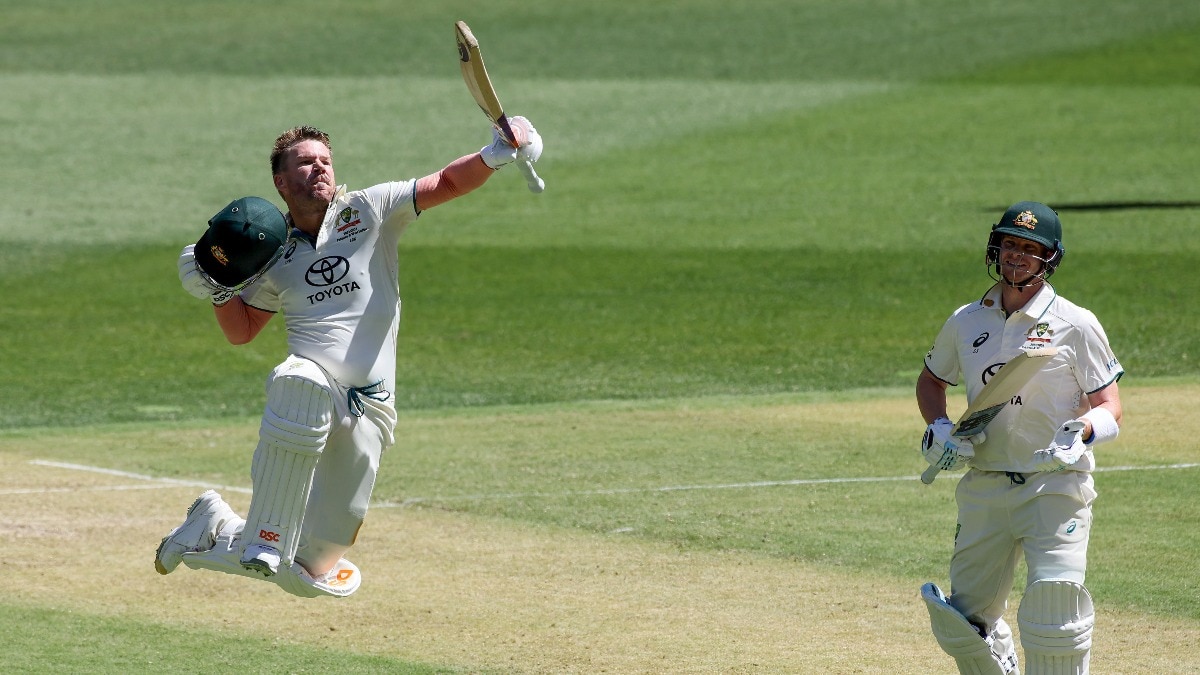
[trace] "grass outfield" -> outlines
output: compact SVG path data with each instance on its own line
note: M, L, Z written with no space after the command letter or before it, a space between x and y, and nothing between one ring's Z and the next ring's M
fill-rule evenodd
M927 579L944 583L953 526L952 477L923 487L911 443L911 402L902 392L875 391L826 396L799 395L427 411L406 415L404 437L386 458L373 509L354 552L365 586L346 601L299 601L264 583L183 569L164 579L149 564L154 544L202 486L218 486L239 511L249 504L245 451L253 441L254 420L202 425L141 424L8 435L0 466L0 518L17 525L5 534L6 570L17 583L0 606L0 617L35 627L8 647L6 662L37 670L154 671L229 669L274 673L283 662L296 672L949 672L947 658L936 649L916 588ZM1121 438L1102 454L1089 586L1100 609L1093 664L1105 673L1192 672L1200 663L1192 644L1200 626L1200 587L1187 574L1198 537L1186 524L1200 516L1195 501L1180 502L1200 467L1165 468L1195 459L1186 440L1200 431L1187 412L1200 384L1126 388L1130 421ZM855 439L846 439L840 419L861 419ZM1160 504L1160 518L1146 519L1146 504ZM63 542L92 556L65 553ZM128 545L113 546L114 528Z
M1200 342L1189 305L1200 294L1195 110L1200 109L1200 5L1169 0L1125 2L786 0L570 3L448 0L400 10L383 0L288 3L288 12L229 0L0 3L0 123L8 132L0 177L15 193L0 210L0 518L0 567L21 584L0 603L0 625L22 625L0 649L6 672L152 672L214 670L332 672L950 672L915 593L919 582L944 579L953 527L952 479L918 485L920 423L911 391L924 353L946 315L989 285L981 262L987 227L1012 201L1035 198L1061 210L1068 253L1055 287L1099 316L1125 368L1126 429L1103 450L1088 584L1099 608L1094 664L1103 673L1200 671L1193 645L1200 629L1194 566L1194 404L1200 385ZM402 240L398 445L385 457L372 514L352 558L364 569L364 591L343 602L300 602L265 584L188 571L163 579L150 572L149 555L201 486L220 485L242 510L264 376L283 354L282 321L245 348L225 345L207 307L179 291L174 258L222 205L245 193L275 200L265 157L277 132L312 122L332 133L339 180L356 187L428 173L489 139L455 67L450 24L464 18L474 27L508 110L531 117L545 138L545 193L535 197L507 170L471 197L423 215Z

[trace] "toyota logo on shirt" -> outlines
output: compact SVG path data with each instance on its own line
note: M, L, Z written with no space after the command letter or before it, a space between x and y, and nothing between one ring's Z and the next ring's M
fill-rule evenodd
M985 386L991 379L1005 365L1005 362L991 364L982 371L981 378L982 382Z
M350 267L347 259L340 256L327 256L311 264L306 272L305 279L310 286L317 287L326 287L331 286L339 282L349 273Z
M306 297L311 305L361 289L356 281L342 281L350 272L350 265L346 258L339 256L327 256L311 264L305 274L306 284L321 289Z

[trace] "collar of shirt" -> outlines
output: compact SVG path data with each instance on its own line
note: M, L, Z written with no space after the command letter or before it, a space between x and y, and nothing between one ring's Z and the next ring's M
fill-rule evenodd
M1056 291L1047 281L1038 291L1023 307L1018 310L1013 314L1023 314L1034 319L1040 319L1050 307L1057 295ZM1002 289L1001 284L997 283L990 288L979 301L980 306L993 308L999 311L1003 311L1002 298Z
M339 203L343 201L347 192L346 184L338 185L334 196L329 205L324 219L315 241L314 248L319 249L323 248L328 241L333 222L336 218L339 210Z

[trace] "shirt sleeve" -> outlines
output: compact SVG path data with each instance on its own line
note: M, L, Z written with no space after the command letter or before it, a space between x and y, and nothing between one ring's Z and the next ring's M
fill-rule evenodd
M397 237L418 215L415 203L415 179L401 182L389 182L373 186L362 191L364 197L378 217L385 229L393 230Z
M1080 344L1076 345L1076 377L1082 390L1086 393L1091 394L1120 379L1124 372L1123 368L1111 348L1105 332L1094 315L1087 313L1087 320L1079 328Z
M267 280L265 276L260 278L241 292L242 301L248 306L265 311L277 313L281 310L282 304L280 295Z
M953 317L946 321L925 358L925 365L934 376L952 386L956 386L961 376L961 364L958 351L958 336L957 325Z

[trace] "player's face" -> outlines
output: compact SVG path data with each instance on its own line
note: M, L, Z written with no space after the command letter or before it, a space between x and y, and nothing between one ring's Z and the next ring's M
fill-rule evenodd
M1019 284L1026 283L1042 273L1045 266L1047 251L1045 247L1039 243L1030 240L1012 236L1004 236L999 243L999 260L1001 272L1005 280L1012 284Z
M307 203L316 202L326 205L332 201L336 191L336 185L330 149L318 140L304 140L291 147L285 154L281 173L275 176L276 186L289 204L293 202Z

